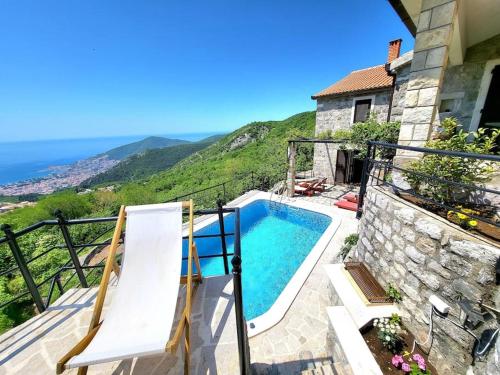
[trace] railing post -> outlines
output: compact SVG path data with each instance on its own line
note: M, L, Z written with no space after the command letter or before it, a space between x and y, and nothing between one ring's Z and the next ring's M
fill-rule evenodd
M56 209L55 214L61 231L68 250L77 275L79 279L80 283L83 288L88 288L88 284L86 279L77 254L73 245L68 229L66 225L66 221L61 211Z
M4 223L0 228L5 234L10 248L24 280L33 299L37 308L38 312L41 313L46 309L43 301L37 287L29 270L26 262L20 248L18 244L15 236L11 229L10 225Z
M234 249L234 255L231 261L233 268L232 267L233 281L233 289L236 319L239 356L240 374L245 375L249 373L249 352L247 344L247 330L243 308L242 285L241 275L242 271L241 264L242 264L241 253L240 226L240 213L239 208L235 208Z
M251 171L251 188L252 186L251 190L255 190L255 186L254 173L255 172Z
M225 274L228 275L229 273L229 268L227 252L227 247L225 235L225 231L224 220L222 203L220 199L218 199L217 202L220 231L222 250Z
M64 289L60 278L60 274L57 274L56 279L56 284L58 288L60 295L60 296L64 293Z
M226 195L226 189L225 182L222 183L223 191L223 201L226 202L227 202Z
M367 141L367 153L364 160L363 165L361 180L361 184L359 192L357 209L356 218L360 219L362 215L362 211L364 198L366 191L368 181L369 165L370 164L372 147L371 141Z

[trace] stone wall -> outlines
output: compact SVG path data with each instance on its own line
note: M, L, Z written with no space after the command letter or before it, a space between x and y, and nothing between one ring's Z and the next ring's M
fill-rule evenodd
M372 103L371 112L374 113L379 121L386 121L388 116L389 104L391 89L382 91L365 93L356 95L349 95L338 97L326 97L317 99L316 124L315 131L316 135L326 130L350 129L352 125L353 101L356 97L367 96L375 96L375 101Z
M352 126L352 111L353 99L359 96L375 96L374 104L372 105L371 112L375 114L378 121L383 122L387 120L391 90L380 91L361 94L355 96L351 95L340 97L335 97L317 98L317 105L315 135L317 136L324 131L329 130L350 129ZM314 162L313 169L315 176L322 176L327 177L329 183L333 183L334 179L337 155L338 145L330 144L315 144L314 149Z
M453 30L453 21L456 16L457 2L450 0L423 0L418 22L414 46L414 51L406 94L405 102L398 144L422 147L430 137L435 117L436 118L439 93L448 59L448 50ZM396 163L403 163L408 159L419 157L415 152L404 150L398 150Z
M444 75L443 84L440 95L441 101L446 100L452 101L449 105L452 112L444 113L439 113L441 118L453 116L457 118L464 127L465 130L469 130L472 117L475 107L486 63L488 60L500 58L500 35L496 36L467 49L463 65L453 66L447 68Z
M435 294L446 301L451 307L450 317L458 321L460 309L455 301L459 295L475 301L481 298L492 306L500 306L500 293L496 284L498 276L496 270L500 255L500 248L478 236L473 235L439 217L413 205L377 187L369 187L365 201L363 213L359 228L360 236L354 258L365 262L375 276L385 288L390 282L402 292L403 300L400 305L405 324L421 343L425 340L429 326L428 312L430 306L428 300L430 295ZM468 334L442 318L434 317L434 337L429 359L436 367L440 375L465 374L471 362L474 339ZM475 374L486 374L486 362L477 362L475 366ZM495 368L500 365L491 350L488 366ZM476 333L480 334L485 327L478 328Z
M313 172L314 176L326 177L328 183L333 184L335 180L335 176L336 168L338 145L337 144L315 143L314 146Z
M410 64L406 64L400 68L396 69L396 77L391 109L390 120L393 121L401 121L405 102L406 91L409 78L410 70Z

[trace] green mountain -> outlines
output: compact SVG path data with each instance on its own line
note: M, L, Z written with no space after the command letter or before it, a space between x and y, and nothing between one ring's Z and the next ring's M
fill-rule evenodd
M170 168L178 162L196 152L200 151L205 148L214 143L222 137L221 135L216 135L201 140L197 142L175 145L161 148L149 149L142 153L135 154L121 161L116 165L107 171L97 175L83 182L80 186L86 188L99 184L131 181L142 179L151 175Z
M183 159L168 170L160 172L141 180L116 185L115 191L97 190L84 194L78 194L72 189L54 193L40 198L35 206L22 208L0 215L0 223L10 223L15 231L44 219L53 218L54 210L60 209L67 219L79 217L95 217L116 215L121 205L131 205L163 202L185 194L227 181L225 188L211 189L198 194L189 195L182 199L193 198L196 208L214 207L216 198L225 194L227 200L233 199L251 187L250 172L254 172L256 187L267 188L286 177L288 139L300 137L313 137L316 112L305 112L281 121L254 122L243 127ZM52 247L56 249L47 256L42 256L30 264L35 283L40 283L69 261L68 250L56 247L62 240L58 228L43 228L17 239L26 258L30 259ZM27 296L0 311L0 333L30 318L33 314L33 301ZM18 273L0 275L0 304L13 298L26 290L22 276ZM69 226L72 242L79 244L92 242L102 234L103 224ZM312 167L313 144L305 144L299 147L297 158L298 170ZM6 243L0 246L0 271L14 266L14 260ZM133 170L139 173L140 168L146 168L149 155L145 159L135 158ZM63 284L68 280L67 288L76 286L78 278L69 279L71 273L63 274ZM47 282L41 289L42 295L47 296L49 285ZM174 146L162 150L171 151Z
M117 160L121 160L135 154L141 153L148 150L167 147L182 144L189 143L188 141L177 139L171 139L162 137L152 136L144 139L140 141L135 142L114 148L100 155L100 156L105 155L112 159Z
M105 216L117 213L120 205L140 204L162 202L184 194L230 180L234 181L227 185L226 194L228 199L238 194L247 187L249 180L240 176L247 176L253 171L256 185L265 188L286 177L288 139L300 137L312 137L314 133L315 112L304 112L281 121L253 122L223 137L215 143L183 159L168 170L156 173L141 180L119 184L114 192L104 192L98 191L79 196L74 190L70 189L41 197L36 206L18 209L0 216L0 223L10 223L15 228L21 228L43 219L52 218L55 209L61 209L68 218L97 215ZM297 159L297 169L309 169L312 165L313 144L303 144L298 148ZM215 191L213 198L210 194L193 196L197 205L203 199L203 205L213 206L216 198L220 191Z
M226 187L226 196L228 200L238 195L251 184L249 174L254 171L254 183L264 189L269 188L278 181L285 179L287 168L287 148L289 139L301 137L310 137L314 136L315 112L303 112L282 121L253 122L229 134L211 146L183 160L168 170L153 176L143 183L141 187L150 198L159 201L165 201L174 197L182 195L194 190L198 190L230 180ZM299 169L307 169L312 167L313 144L303 144L298 147L297 163ZM196 203L204 205L213 206L217 194L221 194L221 190L213 192L213 197L209 192L192 196Z

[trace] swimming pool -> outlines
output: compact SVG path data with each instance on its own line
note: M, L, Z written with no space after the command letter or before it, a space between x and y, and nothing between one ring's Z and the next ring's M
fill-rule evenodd
M249 327L255 327L255 320L269 312L313 249L334 221L332 216L302 208L295 204L293 205L270 201L269 194L258 193L254 198L240 204L241 229L242 279L244 313L247 321L253 322ZM221 238L205 238L196 240L199 255L210 255L221 254ZM203 276L219 275L224 274L224 266L222 257L200 259ZM219 222L215 220L194 230L197 235L220 234ZM234 214L229 214L224 217L225 232L234 232ZM233 236L227 236L227 247L228 253L233 253ZM187 247L185 243L184 252L187 256Z

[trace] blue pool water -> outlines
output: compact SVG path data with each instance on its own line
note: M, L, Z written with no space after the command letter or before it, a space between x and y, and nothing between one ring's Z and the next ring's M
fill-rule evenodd
M308 254L331 222L331 218L322 214L266 200L257 200L240 209L241 230L242 276L244 310L246 319L250 320L266 312L273 304ZM211 238L207 239L195 239L199 255L221 254L221 242L220 238ZM201 259L202 271L204 276L224 274L223 258ZM219 221L216 222L195 232L196 235L220 234ZM234 214L226 215L224 220L226 232L234 232ZM227 238L227 245L228 253L233 253L233 236ZM183 255L187 256L187 246L185 242Z

